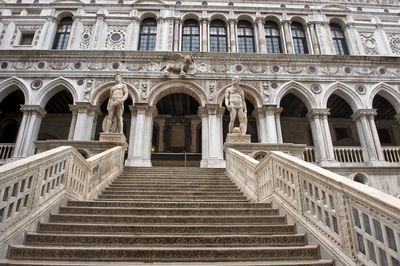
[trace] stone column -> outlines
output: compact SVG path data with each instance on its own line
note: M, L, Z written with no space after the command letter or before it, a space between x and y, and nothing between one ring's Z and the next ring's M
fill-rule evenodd
M74 135L75 131L77 116L78 111L76 107L78 106L70 104L69 105L70 110L72 113L72 117L71 121L70 128L68 136L68 140L73 140Z
M23 116L20 128L18 134L12 158L13 160L27 157L34 154L35 148L34 142L37 138L39 131L42 118L46 116L46 111L39 105L21 105L21 111L23 112Z
M202 20L201 18L201 24L202 30L201 28L202 34L202 52L207 52L208 50L208 32L209 20L207 18L203 18Z
M175 19L174 24L174 30L173 47L173 51L179 51L179 47L180 33L180 19Z
M384 161L383 154L380 154L382 151L379 140L376 130L375 124L371 126L370 116L374 117L376 114L376 109L360 109L352 115L353 122L355 121L359 135L361 145L363 149L366 154L365 158L369 164L376 165L381 165L380 160ZM381 151L378 153L378 149Z
M227 22L229 23L230 35L230 52L237 52L236 39L236 27L237 21L235 19L231 19Z
M71 29L70 35L67 46L67 50L70 49L70 50L79 48L79 43L80 39L78 35L78 33L82 27L82 25L81 21L79 17L73 17L73 23Z
M9 49L12 44L11 42L14 35L14 33L16 26L14 22L11 22L6 26L7 25L3 26L7 28L4 29L5 32L3 36L3 39L1 40L1 44L0 48L3 49Z
M140 32L140 20L138 17L134 16L135 17L131 17L131 22L129 26L130 32L128 39L127 48L130 50L137 50L138 48L138 44Z
M286 45L286 50L288 54L294 54L293 43L291 35L290 21L285 20L287 21L282 21L283 25L284 32L284 36Z
M76 102L75 106L76 112L77 110L76 122L73 136L73 140L78 141L88 141L91 139L93 126L95 117L96 110L96 106L94 106L88 102Z
M375 122L374 118L376 115L377 114L376 109L373 109L368 115L369 124L371 128L371 132L373 137L375 148L378 158L379 161L385 161L385 158L383 153L382 148L379 137Z
M312 22L308 24L309 31L310 33L311 41L314 53L315 54L320 54L319 44L318 39L316 33L315 24L316 23Z
M363 50L361 40L357 30L355 29L354 24L355 23L347 23L344 28L344 32L345 38L349 51L350 55L359 55L361 54Z
M259 122L260 126L261 142L264 143L278 143L278 137L277 132L276 121L275 116L277 107L275 106L277 105L263 105L263 107L256 109L259 114Z
M151 167L151 152L152 138L153 118L156 114L156 108L145 103L134 103L136 104L130 107L132 117L131 120L130 136L129 140L128 157L125 163L126 166L147 167Z
M92 49L101 48L103 43L102 40L102 36L103 36L102 32L104 28L104 22L105 14L101 11L99 11L96 15L96 23L94 27L93 34L93 36L90 41L90 48Z
M257 21L258 34L259 52L261 53L265 53L267 52L265 38L264 22L264 18L257 18L256 23Z
M283 140L281 126L280 117L281 113L283 110L284 109L280 107L275 109L275 122L276 126L277 138L278 143L283 143Z
M222 117L225 111L225 108L221 107L217 104L206 104L206 107L199 107L199 115L202 119L202 153L201 168L223 168L227 166L223 157L223 136L222 121Z
M260 143L267 143L267 136L266 125L265 116L265 112L264 108L260 107L259 107L257 108L256 109L256 115L258 130L259 139Z

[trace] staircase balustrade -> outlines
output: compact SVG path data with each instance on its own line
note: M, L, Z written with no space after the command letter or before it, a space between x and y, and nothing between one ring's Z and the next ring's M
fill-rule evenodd
M15 144L13 143L0 143L0 164L5 164L6 160L10 158L11 158L12 155L14 150Z
M363 163L365 162L363 154L363 149L360 147L355 146L353 147L348 146L345 146L341 147L334 147L334 152L335 158L338 162L345 163Z
M383 155L384 153L385 161L386 161L390 163L400 163L400 148L399 146L391 147L385 146L387 147L382 147Z
M303 160L306 160L304 161L314 163L316 162L315 155L315 148L311 146L309 147L305 147L305 150L303 152Z
M87 200L92 199L122 171L123 165L125 148L119 146L110 149L85 160L73 147L63 146L14 162L0 166L0 247L26 227L30 223L36 220L47 211L56 206L64 199L75 200Z
M400 257L400 200L373 188L356 182L314 165L281 152L269 152L263 161L259 162L248 156L233 149L226 149L227 173L250 199L256 202L263 202L273 200L304 226L309 233L319 239L322 246L344 265L399 265Z

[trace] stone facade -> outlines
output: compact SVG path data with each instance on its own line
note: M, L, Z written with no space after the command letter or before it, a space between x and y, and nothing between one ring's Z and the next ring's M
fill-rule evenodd
M19 116L15 118L19 127L12 156L15 160L31 155L35 152L34 141L38 139L67 139L77 141L94 141L104 115L101 110L116 71L120 71L129 90L130 107L125 109L124 122L125 134L129 143L127 166L151 166L151 152L156 144L158 152L180 151L202 153L201 167L225 167L223 147L225 128L224 94L234 76L240 77L246 99L253 108L248 116L253 122L252 142L275 144L284 143L307 144L310 155L306 160L327 167L351 166L354 171L349 177L354 177L357 172L366 174L373 169L373 178L381 180L369 183L393 195L400 191L400 175L393 174L379 177L376 173L380 166L396 172L400 166L400 106L399 9L397 1L325 3L246 1L225 2L221 1L121 1L117 4L110 1L86 1L66 2L41 0L36 6L23 0L18 3L0 2L0 103L16 91L21 91L24 98ZM157 110L157 105L166 95L183 93L195 99L199 106L196 114L186 114L175 120ZM45 112L54 96L63 91L71 96L70 111L61 113ZM184 74L176 72L163 73L163 69L178 55L191 55L193 62ZM193 19L197 24L197 49L187 50L184 41L185 23ZM271 46L265 35L268 22L276 23L282 53L268 53ZM215 52L214 25L215 20L223 21L225 36L225 52ZM348 54L341 55L335 47L332 25L339 25ZM379 96L385 99L394 115L377 120L373 118L381 111L374 100ZM252 47L247 47L248 53L242 52L244 39L239 30L244 20L250 24ZM71 21L67 40L60 49L53 49L61 25L68 24L68 17ZM303 26L304 38L301 44L308 47L307 54L299 54L299 43L293 27L299 23ZM291 102L284 103L290 93L306 107L305 115L295 109L290 115ZM10 111L0 113L0 133L4 134L6 122L16 113ZM340 105L332 100L332 96L344 100L351 109L351 115L342 115ZM390 143L383 143L381 132L390 139ZM146 26L148 21L154 21L156 26ZM154 29L147 32L145 26Z

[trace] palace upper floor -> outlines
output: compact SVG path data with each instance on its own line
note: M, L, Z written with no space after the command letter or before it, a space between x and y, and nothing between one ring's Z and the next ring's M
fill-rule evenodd
M400 55L400 20L398 4L387 0L379 4L363 3L340 3L312 2L308 3L288 2L241 2L203 1L194 2L180 1L174 2L120 1L117 6L106 1L76 2L51 2L37 1L35 6L23 1L19 3L0 3L0 49L57 50L130 50L153 51L213 52L283 54L361 55L382 55L393 56Z

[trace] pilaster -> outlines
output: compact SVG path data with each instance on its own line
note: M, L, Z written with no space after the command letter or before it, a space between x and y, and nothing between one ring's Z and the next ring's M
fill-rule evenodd
M291 36L290 21L286 20L281 22L283 23L284 34L285 42L286 46L286 50L288 54L292 54L294 53L292 37Z
M259 52L261 53L265 53L267 52L266 47L265 37L264 22L265 24L264 18L260 17L258 17L256 21L257 23L258 32L258 36Z

